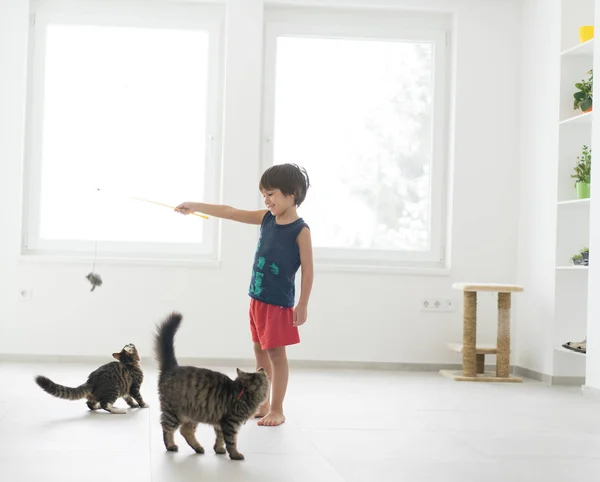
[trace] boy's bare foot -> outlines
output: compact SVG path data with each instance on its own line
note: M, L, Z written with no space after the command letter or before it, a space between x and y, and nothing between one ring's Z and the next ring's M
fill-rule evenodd
M254 418L263 418L269 413L269 409L263 410L264 409L259 409L254 416Z
M260 406L258 410L254 416L256 418L264 418L270 411L270 402L269 404L267 400L267 403L266 403L261 406Z
M286 419L282 411L270 410L258 423L259 426L278 426L284 423Z

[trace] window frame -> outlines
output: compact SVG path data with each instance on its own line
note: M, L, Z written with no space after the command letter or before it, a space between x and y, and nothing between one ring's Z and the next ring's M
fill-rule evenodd
M448 216L446 210L449 149L448 133L450 102L450 47L451 19L450 15L395 11L380 11L353 9L343 10L328 10L324 9L272 7L265 12L263 114L262 169L273 165L276 70L276 43L278 37L309 37L363 40L398 40L431 42L434 50L434 77L432 140L432 155L430 185L430 214L429 219L430 247L429 251L388 250L314 247L315 261L323 266L342 267L354 266L358 269L370 266L398 268L446 268L447 224Z
M216 260L218 256L218 224L207 221L203 226L203 242L172 243L123 241L94 241L70 239L44 239L40 238L43 135L43 101L45 81L45 51L47 26L53 24L153 28L170 28L196 30L205 30L208 34L208 73L206 121L206 144L204 166L204 192L207 199L217 198L219 190L220 146L222 132L223 27L224 11L220 6L197 5L149 4L143 1L105 2L98 0L40 0L32 2L28 57L28 75L26 132L23 195L23 213L21 254L44 256L86 256L93 255L99 258L134 258Z

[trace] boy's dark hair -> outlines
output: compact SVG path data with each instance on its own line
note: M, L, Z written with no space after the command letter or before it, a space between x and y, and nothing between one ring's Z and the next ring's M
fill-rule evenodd
M272 189L279 189L285 195L295 195L295 206L300 206L305 199L307 191L310 185L308 174L305 169L295 164L286 163L272 166L263 173L258 187L262 191Z

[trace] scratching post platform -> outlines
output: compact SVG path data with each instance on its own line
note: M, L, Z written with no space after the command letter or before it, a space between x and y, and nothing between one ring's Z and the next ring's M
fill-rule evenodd
M457 381L512 382L522 382L521 378L510 376L510 325L511 293L516 292L523 292L523 287L517 285L480 283L455 283L452 287L463 291L463 344L453 343L447 345L453 350L462 354L462 371L440 370L441 374ZM498 292L498 315L497 342L496 346L476 345L477 319L477 295L480 292ZM495 354L497 358L496 373L484 373L485 354Z

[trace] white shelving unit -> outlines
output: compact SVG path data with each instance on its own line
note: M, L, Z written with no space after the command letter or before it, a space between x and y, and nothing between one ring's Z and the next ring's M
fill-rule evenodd
M593 50L594 38L583 43L581 43L563 51L561 55L565 57L570 56L593 56Z
M589 78L588 70L593 69L594 53L594 39L580 43L578 36L578 26L594 24L594 0L561 0L561 44L560 61L560 108L558 121L559 127L557 175L556 224L556 272L554 290L555 313L553 330L554 356L554 375L585 377L585 355L565 349L561 345L568 341L580 341L586 337L587 320L588 266L574 266L569 264L570 257L589 245L590 199L578 199L571 174L584 145L591 147L594 112L583 113L573 109L573 95L576 90L575 83Z
M577 199L561 201L558 202L559 205L586 205L586 203L589 207L590 199L588 198L586 199Z
M560 121L560 125L591 125L593 117L593 112L588 112L586 113L575 113L570 117L568 117Z
M555 351L561 354L564 353L580 357L585 357L586 354L570 350L567 349L561 346L561 347L556 348Z

